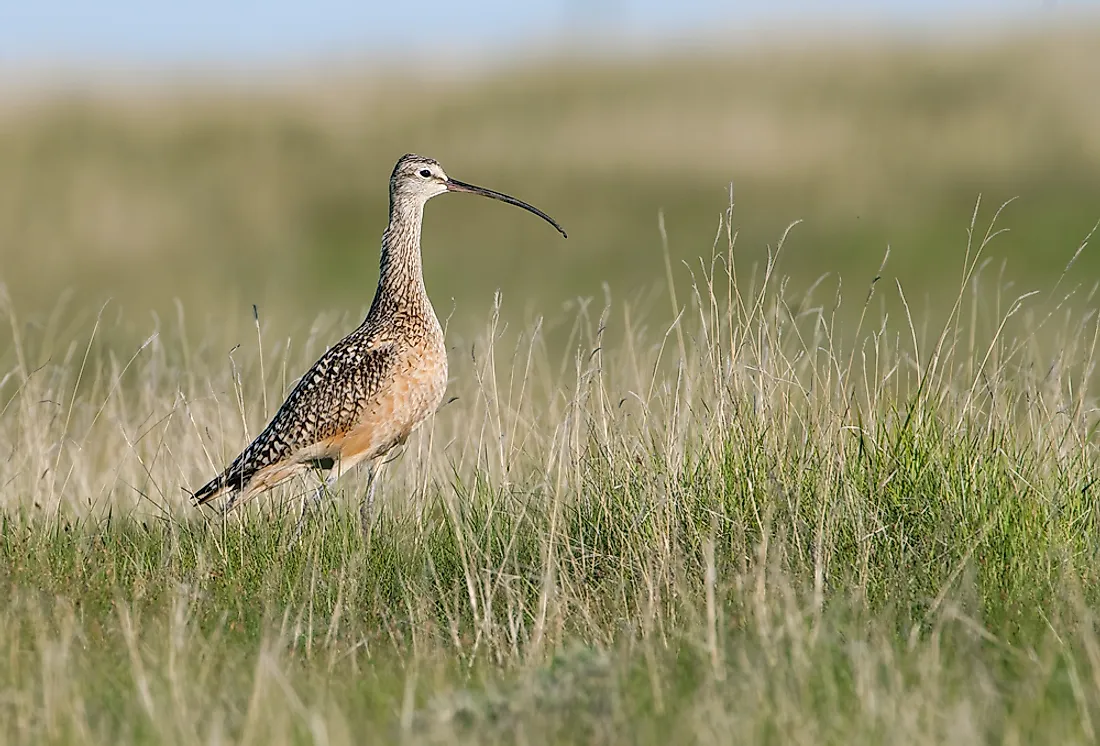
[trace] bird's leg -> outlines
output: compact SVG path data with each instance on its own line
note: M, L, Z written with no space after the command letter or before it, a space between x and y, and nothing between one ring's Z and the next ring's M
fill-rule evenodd
M327 485L327 481L322 481L312 492L304 493L301 498L301 503L299 523L303 522L310 509L319 506L324 495Z
M386 462L377 462L369 465L368 470L368 489L360 508L361 529L363 533L364 539L368 538L370 529L373 503L379 475Z
M302 533L310 509L319 507L322 499L329 491L330 487L337 477L336 471L332 470L325 476L321 477L321 480L316 489L309 493L303 494L301 501L301 510L299 518L297 522L292 542L296 542ZM319 472L317 476L321 476Z
M372 462L368 467L368 490L360 509L361 527L365 540L369 535L374 498L380 475L384 467L398 458L404 453L404 446L407 436L397 442L389 455Z
M223 518L227 517L230 512L232 511L235 506L240 493L236 493L230 497L224 502L221 513Z

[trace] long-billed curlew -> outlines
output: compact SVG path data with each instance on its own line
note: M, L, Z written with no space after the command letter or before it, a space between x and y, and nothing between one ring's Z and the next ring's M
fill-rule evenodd
M315 470L325 476L315 496L319 499L328 485L360 463L374 461L405 440L441 403L447 383L448 367L442 329L427 294L423 278L420 239L424 204L433 197L448 191L478 194L521 207L546 220L565 236L561 227L541 210L510 196L449 178L437 161L408 153L399 159L391 175L389 223L382 239L379 284L369 311L362 324L331 348L303 375L265 429L217 476L192 495L200 506L226 494L226 510L294 476Z

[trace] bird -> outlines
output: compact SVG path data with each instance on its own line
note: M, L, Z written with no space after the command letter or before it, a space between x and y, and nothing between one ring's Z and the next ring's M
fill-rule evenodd
M389 180L389 223L382 236L378 286L367 314L359 326L325 352L298 381L265 428L218 475L191 494L196 505L205 505L224 496L224 513L293 477L313 473L322 478L312 500L318 503L332 483L362 463L373 464L401 444L441 405L448 381L448 364L443 331L426 290L422 269L421 234L424 205L433 197L449 192L472 193L525 209L551 224L564 237L568 236L555 220L534 206L506 194L450 178L436 160L410 153L399 158ZM372 465L366 505L373 499L375 470Z

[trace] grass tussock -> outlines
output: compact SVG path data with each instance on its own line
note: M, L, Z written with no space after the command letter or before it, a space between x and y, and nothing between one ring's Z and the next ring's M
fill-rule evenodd
M158 323L141 349L113 350L58 319L26 335L16 318L0 384L0 726L5 743L232 742L247 743L728 743L1086 743L1100 728L1100 641L1096 626L1097 549L1095 364L1099 320L1065 302L1075 292L1066 278L1038 297L993 292L982 263L992 234L973 227L956 297L943 327L879 314L877 277L856 292L824 287L792 298L770 261L755 271L740 267L728 218L715 257L690 270L692 294L673 303L673 314L611 302L578 306L566 358L549 353L540 321L518 330L503 323L498 299L480 336L452 336L452 400L385 470L374 513L359 514L365 485L348 478L294 540L302 484L278 491L226 518L190 508L181 489L202 482L261 427L294 376L349 324L321 319L309 333L279 344L258 323L252 343L225 352L241 331L211 326L194 347L181 318ZM834 319L854 293L860 326L844 334Z

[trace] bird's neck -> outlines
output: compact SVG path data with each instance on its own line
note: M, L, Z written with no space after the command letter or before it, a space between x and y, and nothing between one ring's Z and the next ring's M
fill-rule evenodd
M428 302L423 276L421 249L420 245L423 205L412 201L395 201L391 204L389 225L383 235L378 288L371 309L371 315L378 313L391 313L396 310L420 306Z

